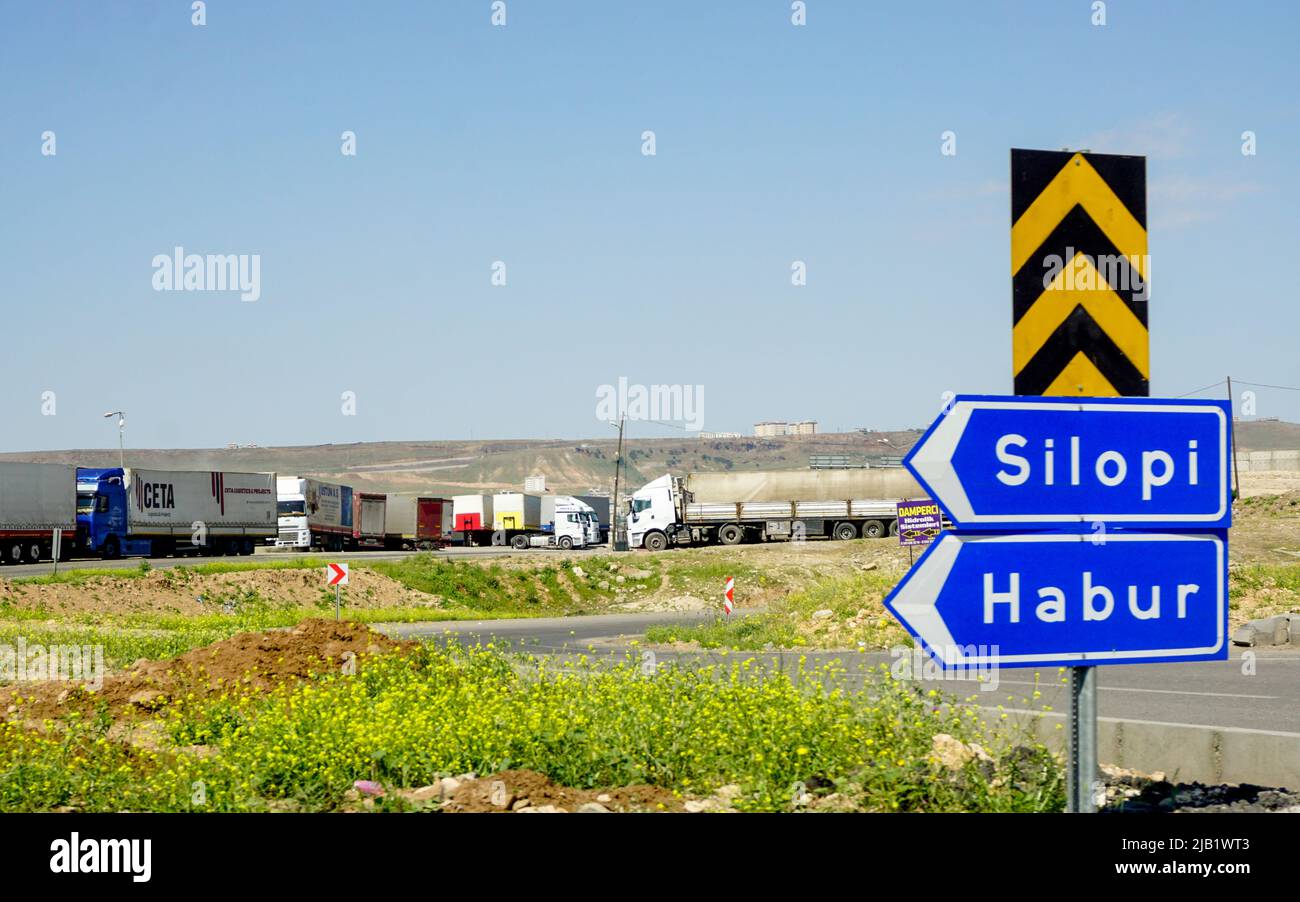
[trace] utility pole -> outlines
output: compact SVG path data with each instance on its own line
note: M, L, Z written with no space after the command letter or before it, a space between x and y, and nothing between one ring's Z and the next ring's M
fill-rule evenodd
M610 549L616 551L618 547L619 499L621 461L624 431L627 414L623 413L617 427L619 432L616 456L616 466L614 482L613 508L611 514Z
M103 416L107 418L114 416L118 416L119 439L119 467L124 469L124 437L125 415L124 411L114 411L106 412Z
M1230 405L1230 422L1233 471L1233 499L1236 500L1240 495L1240 486L1237 455L1237 448L1235 432L1235 404L1230 375L1226 378L1228 398Z

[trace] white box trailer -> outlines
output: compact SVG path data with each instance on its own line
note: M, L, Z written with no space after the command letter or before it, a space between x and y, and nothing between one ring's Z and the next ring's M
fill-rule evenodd
M629 545L659 550L673 544L738 544L745 541L794 539L824 535L835 539L874 538L897 534L897 501L926 498L926 493L904 469L766 471L689 474L684 477L661 476L633 494L628 511Z
M77 472L78 538L84 550L110 558L131 555L163 556L179 549L206 554L252 554L254 547L277 534L276 474L211 471L173 471L134 468L101 470L82 469Z
M70 551L76 534L77 516L76 467L70 465L33 463L0 463L0 563L32 563L52 558L54 532L61 529L64 546Z
M196 522L205 526L209 535L270 537L276 533L276 474L203 471L169 471L127 468L125 487L129 497L127 508L130 532L135 535L189 535Z
M517 531L539 531L542 527L542 496L518 492L504 492L497 494L493 500L493 529L509 533Z
M494 515L494 496L481 494L459 494L452 497L454 525L454 530L469 533L486 531L490 533L493 529Z
M466 546L478 546L502 543L494 541L494 514L495 496L488 494L459 494L452 497L454 530Z

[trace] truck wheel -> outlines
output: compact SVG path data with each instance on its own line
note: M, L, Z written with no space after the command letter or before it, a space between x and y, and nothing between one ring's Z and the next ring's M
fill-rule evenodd
M864 538L871 538L873 539L883 537L887 531L884 523L878 520L867 520L862 527L862 534Z
M668 541L667 537L664 533L657 531L653 531L646 534L643 539L643 546L648 550L652 552L657 552L665 550L668 546Z
M4 557L4 562L10 564L16 565L22 563L23 553L22 545L15 542L6 547Z
M744 532L743 528L736 524L727 524L718 529L718 538L721 544L728 545L737 545L744 539Z
M573 539L568 536L564 536L559 539L558 545L562 550L571 550L573 546Z
M834 539L844 541L853 539L857 537L857 530L853 523L849 522L842 522L835 525L833 533Z
M103 550L103 556L105 560L115 560L121 558L121 549L119 541L116 537L109 537L105 542Z
M899 532L898 520L893 520L889 522L888 532L891 537L897 537Z
M525 535L517 535L511 539L511 546L517 550L525 550L529 548L529 538Z

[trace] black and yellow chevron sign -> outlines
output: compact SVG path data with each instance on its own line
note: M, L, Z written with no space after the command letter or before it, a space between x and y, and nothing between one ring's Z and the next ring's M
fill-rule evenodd
M1028 395L1149 396L1148 287L1149 270L1144 157L1011 149L1013 325L1014 393Z

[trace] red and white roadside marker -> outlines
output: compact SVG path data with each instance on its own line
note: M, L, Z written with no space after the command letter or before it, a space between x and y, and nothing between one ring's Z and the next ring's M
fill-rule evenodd
M340 608L341 602L340 598L341 586L347 585L349 581L349 565L345 563L341 564L331 563L326 566L327 574L327 586L335 587L336 593L335 599L336 621L340 619Z
M732 612L734 608L734 577L728 576L725 582L724 603L723 605L725 613L729 616Z

